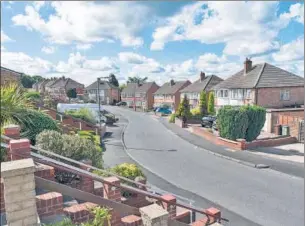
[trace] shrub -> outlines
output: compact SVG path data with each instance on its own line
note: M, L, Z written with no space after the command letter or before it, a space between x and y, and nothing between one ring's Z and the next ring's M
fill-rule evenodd
M59 222L48 224L43 224L43 226L76 226L71 220L70 218L65 218L65 219Z
M35 102L40 100L41 96L39 92L34 92L33 91L25 93L25 97L31 101L35 101Z
M214 94L215 93L211 92L209 94L208 102L208 106L207 108L208 114L213 115L215 114L214 99Z
M172 113L169 118L169 123L175 123L175 121L176 115L173 113Z
M192 118L201 118L202 114L200 108L201 107L196 107L198 108L194 108L190 110Z
M176 116L179 117L183 117L185 116L187 118L191 116L189 104L189 100L188 100L186 95L185 95L182 101L179 105L178 110Z
M88 139L89 140L93 142L101 152L102 150L100 140L100 136L95 134L95 132L90 130L81 130L83 131L78 131L78 135L82 138Z
M255 140L259 135L264 125L266 118L266 111L263 107L257 106L243 106L242 109L243 110L247 113L248 119L248 125L245 136L245 139L250 142L251 141Z
M96 122L96 120L92 111L87 108L81 108L77 110L69 110L65 111L65 114L69 115L73 117L78 118L90 123L95 124Z
M18 124L20 125L21 129L21 137L25 137L29 139L33 145L34 143L35 145L36 136L40 133L45 130L49 130L60 131L60 130L56 122L49 116L43 112L39 111L32 110L28 110L23 112L22 113L23 117L29 118L29 120L25 121L22 120L20 121L16 118L16 121L19 121Z
M248 117L246 111L245 111L240 108L234 108L230 106L225 106L219 110L219 112L217 116L217 123L219 131L220 136L231 140L235 140L239 138L245 138L245 134L248 127Z
M102 168L102 163L103 163L101 150L96 146L94 142L76 135L72 135L62 134L58 132L54 131L45 130L38 135L36 139L36 145L40 148L50 151L75 160L79 160L88 159L92 161L93 166L98 166L96 167Z
M101 207L97 206L99 207L94 207L91 211L94 216L94 218L93 220L86 223L82 223L81 226L101 226L108 225L110 226L112 224L110 223L111 217L110 210L104 207Z
M204 90L200 93L199 108L201 115L205 115L207 112L207 96L205 91Z

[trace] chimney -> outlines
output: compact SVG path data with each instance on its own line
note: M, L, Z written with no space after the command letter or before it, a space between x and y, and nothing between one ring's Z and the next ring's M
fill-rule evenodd
M170 86L173 86L174 84L174 80L172 80L174 79L170 80Z
M200 74L200 81L202 82L205 78L205 74L206 73L202 72Z
M248 58L247 57L244 63L244 75L248 73L252 68L252 61Z

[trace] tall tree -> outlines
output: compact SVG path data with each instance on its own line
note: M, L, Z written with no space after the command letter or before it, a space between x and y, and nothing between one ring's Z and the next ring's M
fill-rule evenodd
M116 87L119 87L119 83L116 77L112 72L109 76L109 83L110 83Z
M77 97L77 93L75 88L72 88L66 91L68 92L66 93L69 99L69 103L71 98L76 98Z
M214 98L214 92L210 92L209 94L208 103L208 107L207 109L209 114L214 115L215 113Z
M184 117L188 118L191 115L190 110L189 101L186 95L184 95L184 97L180 104L179 105L177 112L177 116L182 117L186 116Z
M144 83L148 78L147 77L141 78L137 76L133 76L135 77L128 77L128 79L127 83Z
M201 90L199 104L200 112L203 116L204 115L207 113L207 95L205 91L203 90L202 92Z
M43 80L43 78L42 77L37 75L33 76L23 74L21 77L21 82L23 87L26 88L32 88L32 85L37 82Z

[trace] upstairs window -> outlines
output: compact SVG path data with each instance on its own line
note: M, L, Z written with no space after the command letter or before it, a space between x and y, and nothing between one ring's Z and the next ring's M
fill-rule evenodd
M284 100L285 101L290 100L290 91L288 90L281 90L280 95L280 100Z

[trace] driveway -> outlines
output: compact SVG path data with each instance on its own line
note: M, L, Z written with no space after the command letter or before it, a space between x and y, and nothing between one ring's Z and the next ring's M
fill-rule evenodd
M157 120L144 113L134 112L129 110L116 107L106 107L112 112L124 115L129 121L124 137L125 142L128 154L135 160L147 169L178 187L185 189L200 196L208 199L248 219L261 225L273 226L284 225L303 225L304 221L303 211L304 213L303 193L304 187L302 178L292 176L268 169L258 169L250 167L212 155L205 151L182 139L167 129ZM232 221L230 225L236 225Z

